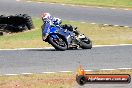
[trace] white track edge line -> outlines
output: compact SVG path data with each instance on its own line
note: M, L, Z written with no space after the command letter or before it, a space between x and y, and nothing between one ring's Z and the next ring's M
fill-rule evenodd
M85 70L86 72L97 71L106 71L119 70L132 70L132 68L119 68L115 69L103 69L89 70ZM37 73L22 73L18 74L0 74L0 76L11 76L24 75L30 75L35 74ZM41 72L37 74L46 74L60 73L71 73L75 71L58 71L56 72Z
M0 51L7 51L20 50L32 50L41 49L39 50L46 49L55 49L52 47L46 47L44 48L22 48L10 49L0 49ZM132 44L118 44L116 45L95 45L92 47L104 47L117 46L132 46Z
M132 68L117 68L120 70L132 70Z
M86 70L84 71L89 72L93 71L95 70Z
M23 75L30 75L35 73L20 73Z
M40 72L43 74L49 74L56 73L58 72Z
M20 2L22 0L17 0L15 1Z
M115 70L117 69L99 69L105 71L110 71Z
M103 47L116 46L132 46L132 44L118 44L116 45L95 45L92 47Z
M74 71L58 71L61 73L72 73Z
M6 76L16 76L20 74L18 74L3 74ZM1 76L2 76L2 75L1 74Z

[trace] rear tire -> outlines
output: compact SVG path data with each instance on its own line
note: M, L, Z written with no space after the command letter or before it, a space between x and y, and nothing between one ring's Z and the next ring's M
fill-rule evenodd
M25 23L28 29L30 30L34 28L33 22L31 16L29 16L26 14L24 14L23 17L25 19Z
M48 42L57 50L63 51L67 50L67 46L68 47L66 42L65 39L60 36L57 35L59 38L58 42L60 42L64 44L63 46L58 44L57 45L57 41L56 43L53 37L52 36L54 35L50 35L49 38Z

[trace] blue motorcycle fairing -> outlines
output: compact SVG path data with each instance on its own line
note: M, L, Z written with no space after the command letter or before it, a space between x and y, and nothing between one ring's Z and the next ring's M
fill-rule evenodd
M43 30L43 35L45 38L46 39L50 34L54 34L58 32L59 28L57 27L49 26L49 25L48 23L45 27L44 32ZM52 36L54 39L59 37L56 35L52 35Z
M63 36L66 40L69 45L70 43L71 39L72 41L71 36L74 36L74 33L65 29L64 29L59 26L51 26L49 22L46 21L43 26L42 29L43 41L46 41L49 35L53 34L57 34L56 35L52 35L53 38L55 39L59 38L58 35L58 34ZM69 36L70 36L70 37L69 38Z

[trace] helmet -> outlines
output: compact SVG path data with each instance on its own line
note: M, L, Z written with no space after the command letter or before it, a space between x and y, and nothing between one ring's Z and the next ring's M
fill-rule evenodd
M53 21L55 25L58 25L62 23L62 20L59 18L53 18Z
M41 16L43 21L46 20L51 20L52 18L50 14L51 13L43 13Z

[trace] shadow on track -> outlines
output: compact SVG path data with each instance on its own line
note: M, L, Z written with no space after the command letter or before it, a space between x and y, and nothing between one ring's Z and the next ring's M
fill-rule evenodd
M53 48L54 49L25 49L28 51L59 51L61 50L57 50ZM65 51L70 51L68 50L73 51L80 50L78 51L83 50L87 50L85 49L69 49Z
M54 49L27 49L27 51L57 51Z

